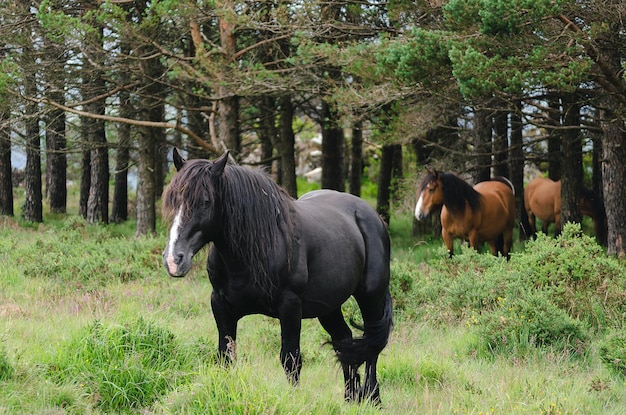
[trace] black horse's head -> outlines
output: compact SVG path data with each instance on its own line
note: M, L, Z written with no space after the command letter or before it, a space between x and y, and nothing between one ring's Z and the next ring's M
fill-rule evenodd
M163 253L163 264L171 276L181 277L186 275L190 270L193 256L206 244L214 240L218 231L220 219L220 204L216 199L215 189L217 182L223 174L228 158L228 152L213 162L206 160L196 159L188 162L174 149L173 158L177 173L163 194L163 216L172 219L167 244Z

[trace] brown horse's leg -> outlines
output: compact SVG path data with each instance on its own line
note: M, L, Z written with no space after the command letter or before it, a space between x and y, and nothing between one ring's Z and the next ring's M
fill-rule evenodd
M536 223L536 218L533 212L529 210L528 215L531 231L531 235L534 239L536 236L536 230L537 232Z
M444 241L444 243L448 251L449 256L451 259L454 254L453 249L453 237L448 233L444 231L446 230L442 230L442 237Z
M554 234L556 238L561 232L561 222L560 213L555 216L555 225Z
M503 233L503 247L502 254L505 258L506 256L507 261L510 260L510 251L512 246L513 234L513 230L511 226L510 230L508 227Z

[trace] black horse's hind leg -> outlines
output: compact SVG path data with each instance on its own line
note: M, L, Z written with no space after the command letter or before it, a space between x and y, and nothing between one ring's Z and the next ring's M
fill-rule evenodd
M322 326L329 334L333 342L344 342L352 340L352 331L345 321L340 308L328 315L323 317L318 317ZM355 401L359 399L361 386L360 383L360 377L358 373L358 366L341 362L344 377L345 387L345 392L344 396L346 401ZM338 350L335 346L335 352L338 353Z
M366 345L363 355L365 363L365 372L362 390L361 389L360 399L367 399L376 404L380 404L380 396L379 385L376 374L378 356L387 344L390 333L393 323L392 300L388 290L386 288L381 298L377 297L382 293L376 293L374 297L356 297L358 303L361 309L364 322L363 327L364 330L363 339Z
M376 369L377 365L378 355L375 355L370 359L366 361L365 373L363 389L361 390L362 398L368 399L372 402L376 403L380 403L380 394L378 381L376 375Z
M236 349L235 345L237 328L237 324L239 317L232 314L223 297L214 291L211 297L211 306L216 323L219 337L218 346L218 351L220 356L227 364L236 358Z
M302 361L300 350L300 341L302 313L302 307L300 298L295 294L289 291L283 291L281 301L279 307L279 317L281 328L281 347L280 356L283 367L290 383L295 386L299 383Z

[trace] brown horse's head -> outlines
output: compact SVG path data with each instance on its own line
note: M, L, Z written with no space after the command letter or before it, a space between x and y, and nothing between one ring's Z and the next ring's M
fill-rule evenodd
M421 220L426 219L429 215L443 204L444 198L441 180L438 171L426 169L427 173L418 186L417 191L417 202L415 212L416 219Z

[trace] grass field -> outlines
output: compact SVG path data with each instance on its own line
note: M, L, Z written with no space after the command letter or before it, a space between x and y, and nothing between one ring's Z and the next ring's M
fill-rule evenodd
M302 340L304 364L300 386L290 387L279 363L279 322L262 316L249 316L240 321L236 362L227 369L215 360L217 337L209 302L211 288L204 269L206 250L197 255L192 273L184 279L170 279L162 268L160 254L165 242L164 229L154 238L134 238L127 225L89 226L77 219L59 217L44 225L27 226L11 218L0 218L0 414L382 414L623 414L626 407L626 381L623 371L613 370L605 357L620 350L605 350L608 337L623 332L626 292L623 264L610 261L592 247L562 240L555 251L549 251L554 244L549 239L513 256L510 262L463 250L452 260L447 259L440 241L418 241L410 236L410 217L393 221L394 257L392 269L396 322L390 343L379 360L382 407L344 403L341 370L329 346L324 344L328 337L315 320L304 321ZM557 297L559 310L549 309L530 318L527 304L546 303ZM549 264L551 259L571 265L569 271L549 272L535 264ZM521 298L536 293L547 293L520 304L514 292ZM345 305L346 314L359 318L352 302ZM572 258L557 256L571 251Z

